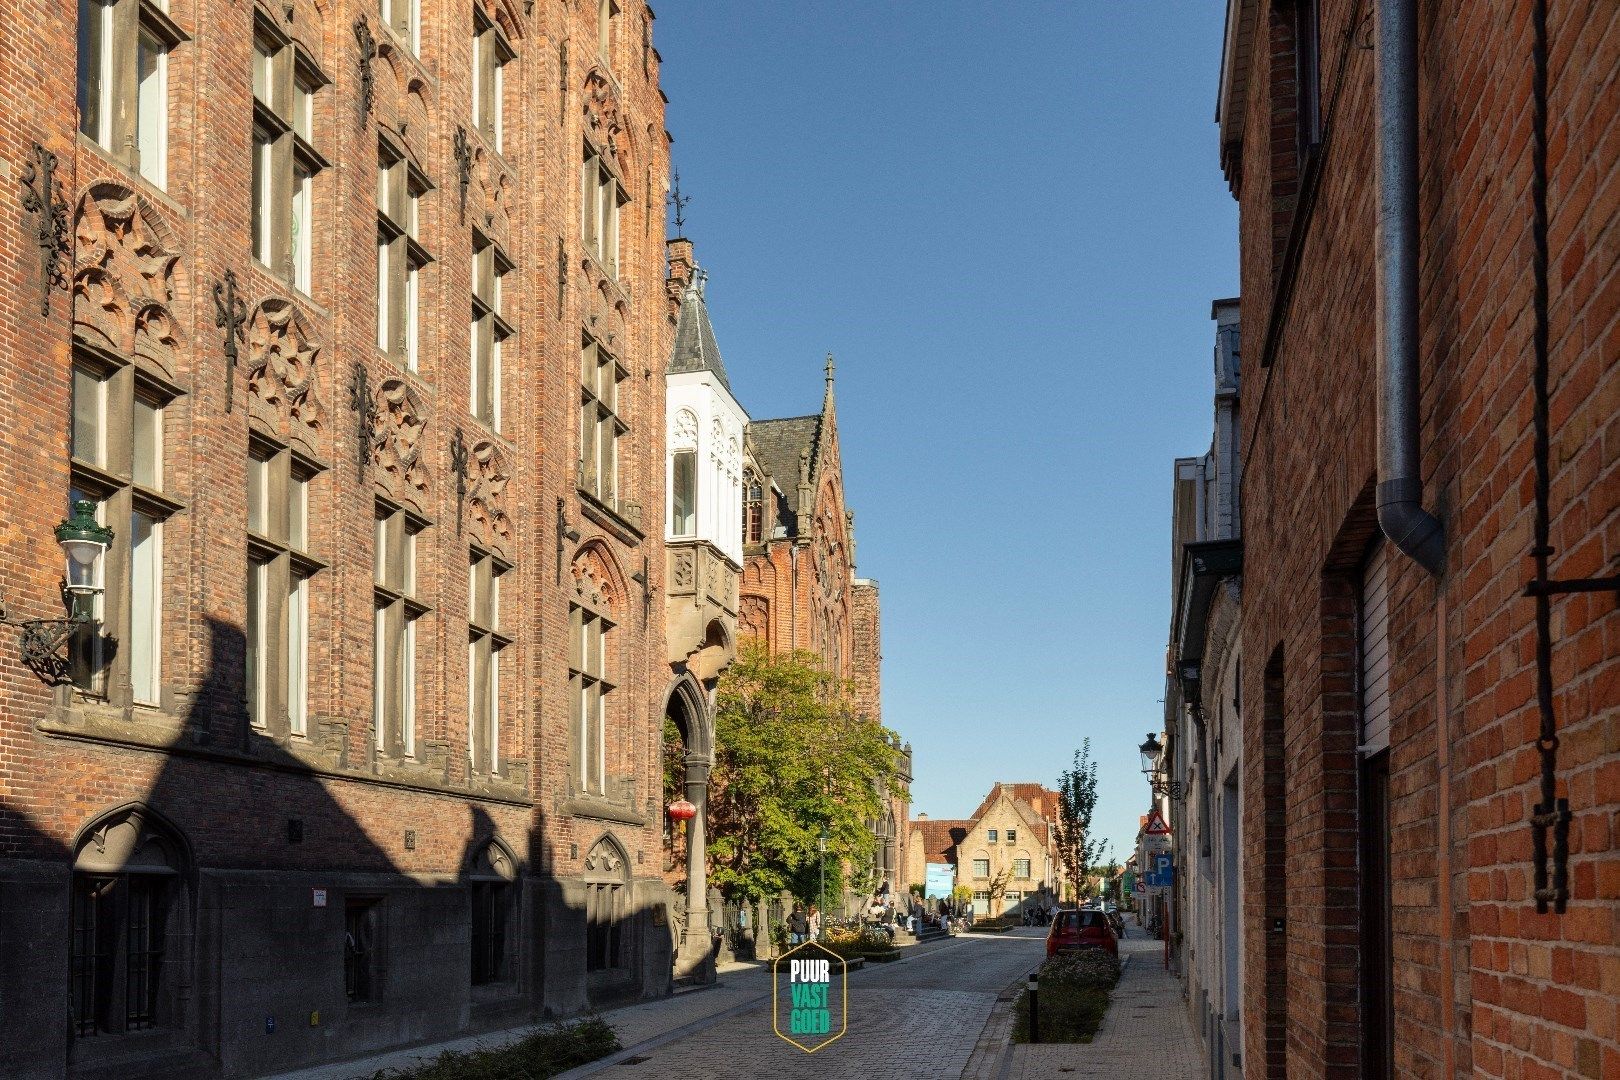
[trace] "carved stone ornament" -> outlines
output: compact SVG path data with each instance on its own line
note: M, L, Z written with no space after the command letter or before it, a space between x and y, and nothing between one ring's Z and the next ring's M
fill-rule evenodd
M696 447L698 435L698 423L696 415L689 409L681 409L676 415L673 432L672 443L675 447L683 449Z
M103 346L120 355L143 357L172 375L183 338L173 307L176 295L176 266L179 260L167 240L172 232L160 214L145 198L116 183L104 182L92 185L79 201L76 218L76 243L73 278L73 313L75 337Z
M618 578L602 551L594 545L587 547L575 556L570 568L576 598L588 606L598 609L616 610L620 607L621 598L617 584Z
M693 584L694 574L693 557L691 551L683 551L678 554L674 562L673 573L673 587L682 592L690 592Z
M588 853L585 860L585 867L587 871L610 874L620 873L624 865L624 859L616 845L604 837L595 844Z
M424 507L430 478L428 469L422 460L422 435L428 419L426 406L420 395L404 379L385 379L375 394L377 413L371 429L369 458L377 479L391 494Z
M741 598L738 619L739 635L763 639L767 637L769 608L766 598L755 595L746 595Z
M316 365L321 346L310 340L307 327L294 305L289 300L274 298L263 301L251 314L247 334L247 389L249 417L263 423L284 442L297 439L314 448L325 425L327 410L320 396Z
M596 143L617 160L619 153L618 138L623 131L617 90L613 82L600 66L594 66L586 76L585 87L585 122Z
M468 476L467 505L474 530L487 546L505 551L512 541L512 521L507 510L506 490L510 479L510 471L505 455L496 443L483 441L472 446L467 465Z

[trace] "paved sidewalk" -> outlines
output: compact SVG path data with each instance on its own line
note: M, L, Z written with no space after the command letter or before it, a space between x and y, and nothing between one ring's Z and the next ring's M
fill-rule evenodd
M1067 1080L1080 1077L1107 1077L1111 1080L1197 1080L1204 1070L1199 1043L1194 1033L1181 994L1180 982L1163 968L1161 942L1136 936L1120 942L1121 959L1130 958L1098 1033L1091 1044L1015 1044L1003 1062L999 1080Z

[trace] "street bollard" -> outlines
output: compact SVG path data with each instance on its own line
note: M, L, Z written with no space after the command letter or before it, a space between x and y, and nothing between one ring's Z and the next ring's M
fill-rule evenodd
M1040 1043L1039 1011L1038 1006L1038 986L1039 972L1029 974L1027 984L1029 1008L1029 1043Z

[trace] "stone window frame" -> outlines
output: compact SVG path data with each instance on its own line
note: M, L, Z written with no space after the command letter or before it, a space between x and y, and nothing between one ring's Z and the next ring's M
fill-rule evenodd
M470 343L469 348L469 413L493 431L500 432L502 420L503 346L516 330L502 315L504 280L516 267L498 243L475 228L472 234Z
M628 434L629 426L620 412L621 384L627 383L629 372L619 360L588 333L582 340L580 367L581 396L580 403L580 454L577 477L579 490L593 499L616 510L618 505L618 441Z
M611 649L612 631L618 627L607 610L585 602L580 598L569 606L569 672L571 741L576 745L571 764L576 793L607 795L607 767L606 740L609 713L615 703L612 695L618 686L614 671L616 658Z
M413 759L418 757L416 722L417 626L432 609L417 598L420 536L432 524L426 519L382 496L376 496L374 514L373 604L374 608L372 746L378 759Z
M987 831L987 838L989 843L994 843L998 842L999 830L995 828L989 828Z
M383 1000L383 982L382 978L385 929L385 898L381 895L356 893L344 895L344 931L342 960L343 990L348 1006L377 1004Z
M743 491L743 540L745 544L752 545L762 543L764 536L764 486L752 465L744 468Z
M246 490L248 499L247 556L244 625L248 642L249 663L245 666L244 693L251 729L274 738L307 738L310 734L308 647L311 639L310 581L330 565L310 553L310 509L314 484L327 466L256 430L249 431ZM263 506L255 520L256 502Z
M261 10L254 11L251 142L253 159L250 189L251 256L267 272L306 295L311 295L313 275L314 178L332 164L315 148L316 97L330 82L312 58L278 27L274 19ZM304 245L298 246L299 226L293 211L295 198L305 206Z
M391 30L412 55L421 56L421 0L379 0L378 9L380 22Z
M419 371L422 290L420 273L435 260L419 239L423 198L435 187L404 150L385 135L379 135L376 197L378 209L377 238L378 251L377 306L377 348L412 373Z
M619 275L622 208L630 202L628 191L605 153L587 139L584 143L581 176L581 239L589 255L610 279L617 281Z
M974 879L987 879L990 875L990 866L991 862L987 854L983 857L974 856L971 860L972 875Z
M480 999L480 988L509 986L517 981L519 938L511 929L518 924L519 898L515 859L502 840L491 838L475 855L467 871L469 910L470 981L475 1001Z
M100 564L101 592L73 597L74 612L92 617L75 635L70 651L70 678L77 700L101 702L122 709L168 707L163 680L164 573L163 526L186 507L163 490L169 443L163 436L164 415L184 391L141 362L131 362L76 341L71 371L68 511L79 498L95 502L97 521L112 527L115 534ZM143 615L150 640L145 647L150 658L148 692L138 695L134 645L141 622L134 604L136 557L132 524L137 514L150 521L155 601ZM151 466L138 468L136 410L139 402L157 414ZM90 457L80 454L79 425L92 419L97 433ZM80 415L81 393L89 384L97 387L93 415Z
M1023 855L1013 858L1012 863L1012 877L1016 880L1030 880L1032 876L1031 856ZM1022 864L1021 873L1020 864Z
M585 891L584 913L585 965L588 978L596 985L615 982L628 976L635 962L635 942L627 927L628 873L628 853L609 833L597 841L587 856L583 879Z
M473 544L469 549L468 671L468 755L470 772L491 775L501 775L501 656L513 643L514 639L500 630L502 580L513 568L512 564Z
M475 3L473 9L471 44L471 117L473 129L480 133L490 148L498 155L504 153L505 87L504 68L517 59L517 54L501 27L483 10L482 5Z
M80 135L159 190L166 189L172 94L167 71L172 53L191 38L168 14L163 0L78 0L76 87ZM155 147L142 148L143 61L148 54L156 59L150 76L157 81L155 95L161 99L163 108L156 110ZM86 15L93 11L98 13L93 34ZM100 84L93 90L89 80L93 68ZM92 93L96 100L94 110L88 106Z

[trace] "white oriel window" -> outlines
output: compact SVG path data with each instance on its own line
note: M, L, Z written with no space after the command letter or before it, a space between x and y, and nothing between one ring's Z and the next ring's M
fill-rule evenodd
M268 18L256 20L253 69L252 250L257 261L304 293L310 292L314 233L314 178L328 163L314 146L315 98L328 79Z
M69 509L81 498L95 504L97 521L114 529L113 541L99 568L103 591L74 599L75 609L94 620L77 632L70 650L70 678L82 693L121 704L161 706L164 583L163 522L180 507L165 493L165 412L171 392L134 368L86 354L75 357L72 373L72 407ZM116 701L112 691L126 679L129 699ZM108 592L114 592L119 602L108 603Z
M499 630L501 615L500 595L503 577L509 567L490 554L473 547L469 560L469 707L468 754L474 772L497 773L500 767L501 714L500 675L501 655L511 640Z
M515 53L499 28L476 6L473 15L472 60L472 123L498 153L502 151L504 139L504 67L515 58Z
M601 794L606 792L606 729L609 698L615 686L609 679L609 639L614 625L603 614L575 604L570 610L571 630L570 674L577 753L577 773L581 790Z
M139 0L78 0L77 99L80 132L127 165L138 170L144 179L158 188L165 188L168 144L168 57L187 37L167 15L164 4Z
M581 352L581 398L579 487L598 500L610 506L617 506L618 482L617 441L628 430L619 413L619 385L628 374L610 354L593 340L586 339Z
M415 756L416 623L428 610L417 598L416 554L418 535L428 523L380 499L376 506L374 537L374 572L375 643L374 662L374 734L378 754L393 758Z
M697 493L696 450L678 450L672 456L671 483L672 487L671 534L677 537L695 536Z
M501 425L502 355L503 344L514 331L501 314L503 278L513 266L498 246L475 231L473 235L472 280L473 287L470 326L470 412L498 432Z
M617 279L619 258L619 218L621 205L628 201L625 191L599 151L588 143L585 147L581 184L582 238L588 251L609 276Z
M377 240L377 347L413 372L419 368L421 274L432 258L418 238L422 199L432 187L425 175L411 163L405 153L385 139L380 142L377 184L378 225Z
M309 552L310 489L319 471L314 463L268 440L255 438L250 443L247 467L248 547L246 626L248 656L246 698L250 720L255 728L275 734L308 735L310 611L310 582L326 565Z

